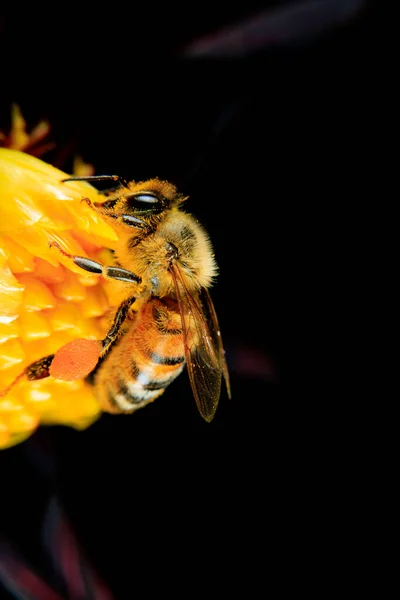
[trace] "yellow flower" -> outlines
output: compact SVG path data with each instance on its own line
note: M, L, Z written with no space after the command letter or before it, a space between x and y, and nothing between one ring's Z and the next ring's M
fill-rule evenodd
M34 157L14 149L0 148L0 448L11 446L27 438L39 424L64 424L80 429L87 427L101 414L90 385L81 380L67 382L51 378L29 382L22 377L5 396L1 394L31 362L56 351L67 342L79 338L102 339L109 325L110 307L114 306L112 288L100 277L83 272L54 248L49 248L49 242L55 241L68 253L92 258L101 262L110 262L107 247L112 249L117 238L115 232L82 199L99 200L99 193L85 182L60 182L69 175Z

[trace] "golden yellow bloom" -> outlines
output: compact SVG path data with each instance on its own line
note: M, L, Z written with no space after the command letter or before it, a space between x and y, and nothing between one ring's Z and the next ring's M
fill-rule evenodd
M67 253L90 257L101 262L111 262L106 248L112 248L118 236L81 198L99 201L98 192L89 184L82 182L60 183L69 175L36 158L17 150L0 148L0 394L32 362L56 351L66 343L77 338L102 339L109 325L108 311L115 304L112 287L100 277L86 273L67 260L54 248L49 247L49 241L56 241ZM0 395L0 449L18 443L29 436L39 424L65 424L81 429L91 424L99 415L100 411L90 386L81 380L66 382L51 378L28 382L23 378L4 396Z

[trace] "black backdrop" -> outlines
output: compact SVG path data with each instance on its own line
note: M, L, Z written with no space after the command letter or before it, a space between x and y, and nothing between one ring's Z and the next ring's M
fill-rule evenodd
M309 392L316 377L315 350L308 340L306 319L319 302L318 276L323 275L323 262L309 280L308 261L318 255L318 245L355 186L354 156L361 151L366 136L361 106L369 87L370 35L375 16L367 9L318 36L289 46L265 43L252 53L245 45L232 56L198 59L183 51L194 39L254 14L266 6L252 2L244 9L223 14L201 5L183 8L179 17L168 8L132 7L130 12L107 7L104 14L81 14L78 4L53 13L31 9L24 16L5 11L1 22L2 90L0 101L1 126L7 126L11 101L18 102L30 124L45 116L53 125L53 135L61 148L67 142L101 173L117 173L131 180L157 176L173 181L190 199L185 207L197 216L211 235L221 272L212 293L224 338L232 381L232 401L223 392L215 420L209 425L198 416L186 374L182 375L159 400L131 417L105 416L84 433L58 427L39 431L29 442L0 454L4 490L2 517L6 534L19 537L31 553L47 488L29 462L36 444L46 448L55 465L53 485L66 508L83 545L119 599L133 597L138 576L146 563L173 565L166 586L183 586L181 576L189 573L195 587L215 572L225 576L227 581L251 585L287 551L286 540L295 546L302 543L293 532L304 526L302 500L319 476L319 468L310 476L308 466L318 454L318 441L330 430L326 418L316 419ZM287 378L288 355L303 367ZM329 385L320 389L322 405L329 395Z

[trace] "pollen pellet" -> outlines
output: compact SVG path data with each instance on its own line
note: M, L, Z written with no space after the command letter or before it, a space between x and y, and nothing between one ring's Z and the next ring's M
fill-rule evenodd
M54 359L50 367L50 373L54 378L70 381L83 378L91 372L97 364L102 347L101 342L96 340L78 339L67 343L56 352Z

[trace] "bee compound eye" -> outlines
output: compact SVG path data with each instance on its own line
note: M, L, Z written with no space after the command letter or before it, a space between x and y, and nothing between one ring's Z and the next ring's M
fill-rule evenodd
M153 193L151 192L143 192L136 194L132 195L132 197L136 202L145 204L150 205L156 205L160 203L161 202L160 198Z

